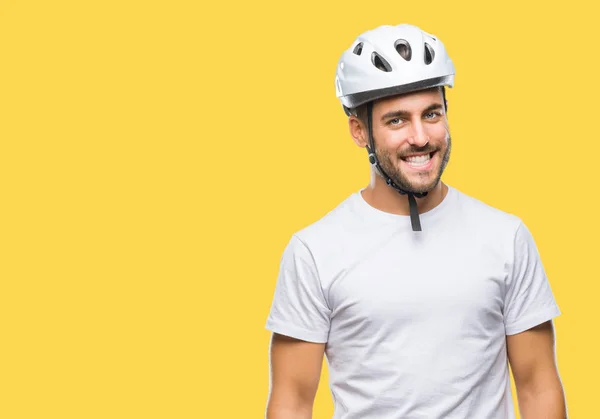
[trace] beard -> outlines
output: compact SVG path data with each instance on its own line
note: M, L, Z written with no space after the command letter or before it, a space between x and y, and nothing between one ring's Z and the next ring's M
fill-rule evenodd
M415 193L423 193L428 192L434 188L439 182L446 167L449 161L451 152L451 138L448 134L447 148L444 150L430 146L420 147L422 148L411 147L402 153L397 155L398 161L404 155L409 155L414 153L433 152L439 153L444 151L441 163L434 178L430 182L425 184L412 181L403 173L399 166L394 165L389 152L385 150L374 150L380 165L383 170L395 184L405 191ZM425 179L428 175L417 174Z

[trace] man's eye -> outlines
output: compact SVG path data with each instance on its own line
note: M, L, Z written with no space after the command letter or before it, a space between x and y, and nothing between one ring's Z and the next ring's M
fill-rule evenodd
M440 114L442 113L437 112L431 112L426 115L427 119L432 119L437 117L442 115Z
M389 124L396 125L400 124L403 121L399 118L394 118L389 121Z

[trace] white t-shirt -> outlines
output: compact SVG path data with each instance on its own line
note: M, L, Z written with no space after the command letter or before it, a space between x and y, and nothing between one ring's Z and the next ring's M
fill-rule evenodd
M266 324L267 330L307 341L325 343L331 390L335 408L333 419L514 419L505 335L517 334L560 314L531 233L519 218L489 206L449 186L448 194L437 207L420 215L423 232L412 232L410 217L383 212L368 204L358 190L319 220L293 234L283 254L271 309Z

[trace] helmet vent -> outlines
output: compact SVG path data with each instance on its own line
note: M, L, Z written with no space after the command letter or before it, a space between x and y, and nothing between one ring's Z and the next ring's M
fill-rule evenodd
M361 43L357 44L354 49L353 52L355 54L360 56L362 52L363 45L362 41Z
M434 58L435 54L433 49L429 44L425 43L425 58L424 56L425 64L427 65L431 64Z
M412 51L410 45L406 40L400 39L396 41L394 45L396 50L401 57L407 61L411 61Z
M372 62L377 69L387 72L391 72L392 70L391 66L390 65L385 59L375 52L373 52L372 55Z

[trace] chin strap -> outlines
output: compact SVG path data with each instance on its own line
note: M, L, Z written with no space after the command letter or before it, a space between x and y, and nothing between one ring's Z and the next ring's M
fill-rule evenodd
M385 173L378 161L375 154L374 140L372 134L372 110L373 104L371 101L367 106L368 122L369 144L367 148L370 163L375 165L378 170L388 185L397 191L402 195L407 195L408 197L411 222L413 231L422 231L418 209L415 197L421 198L427 195L427 192L419 193L407 191L404 190L394 183L392 179Z
M413 231L422 231L419 214L418 211L418 207L416 202L415 195L409 192L408 196L410 211L411 222Z

